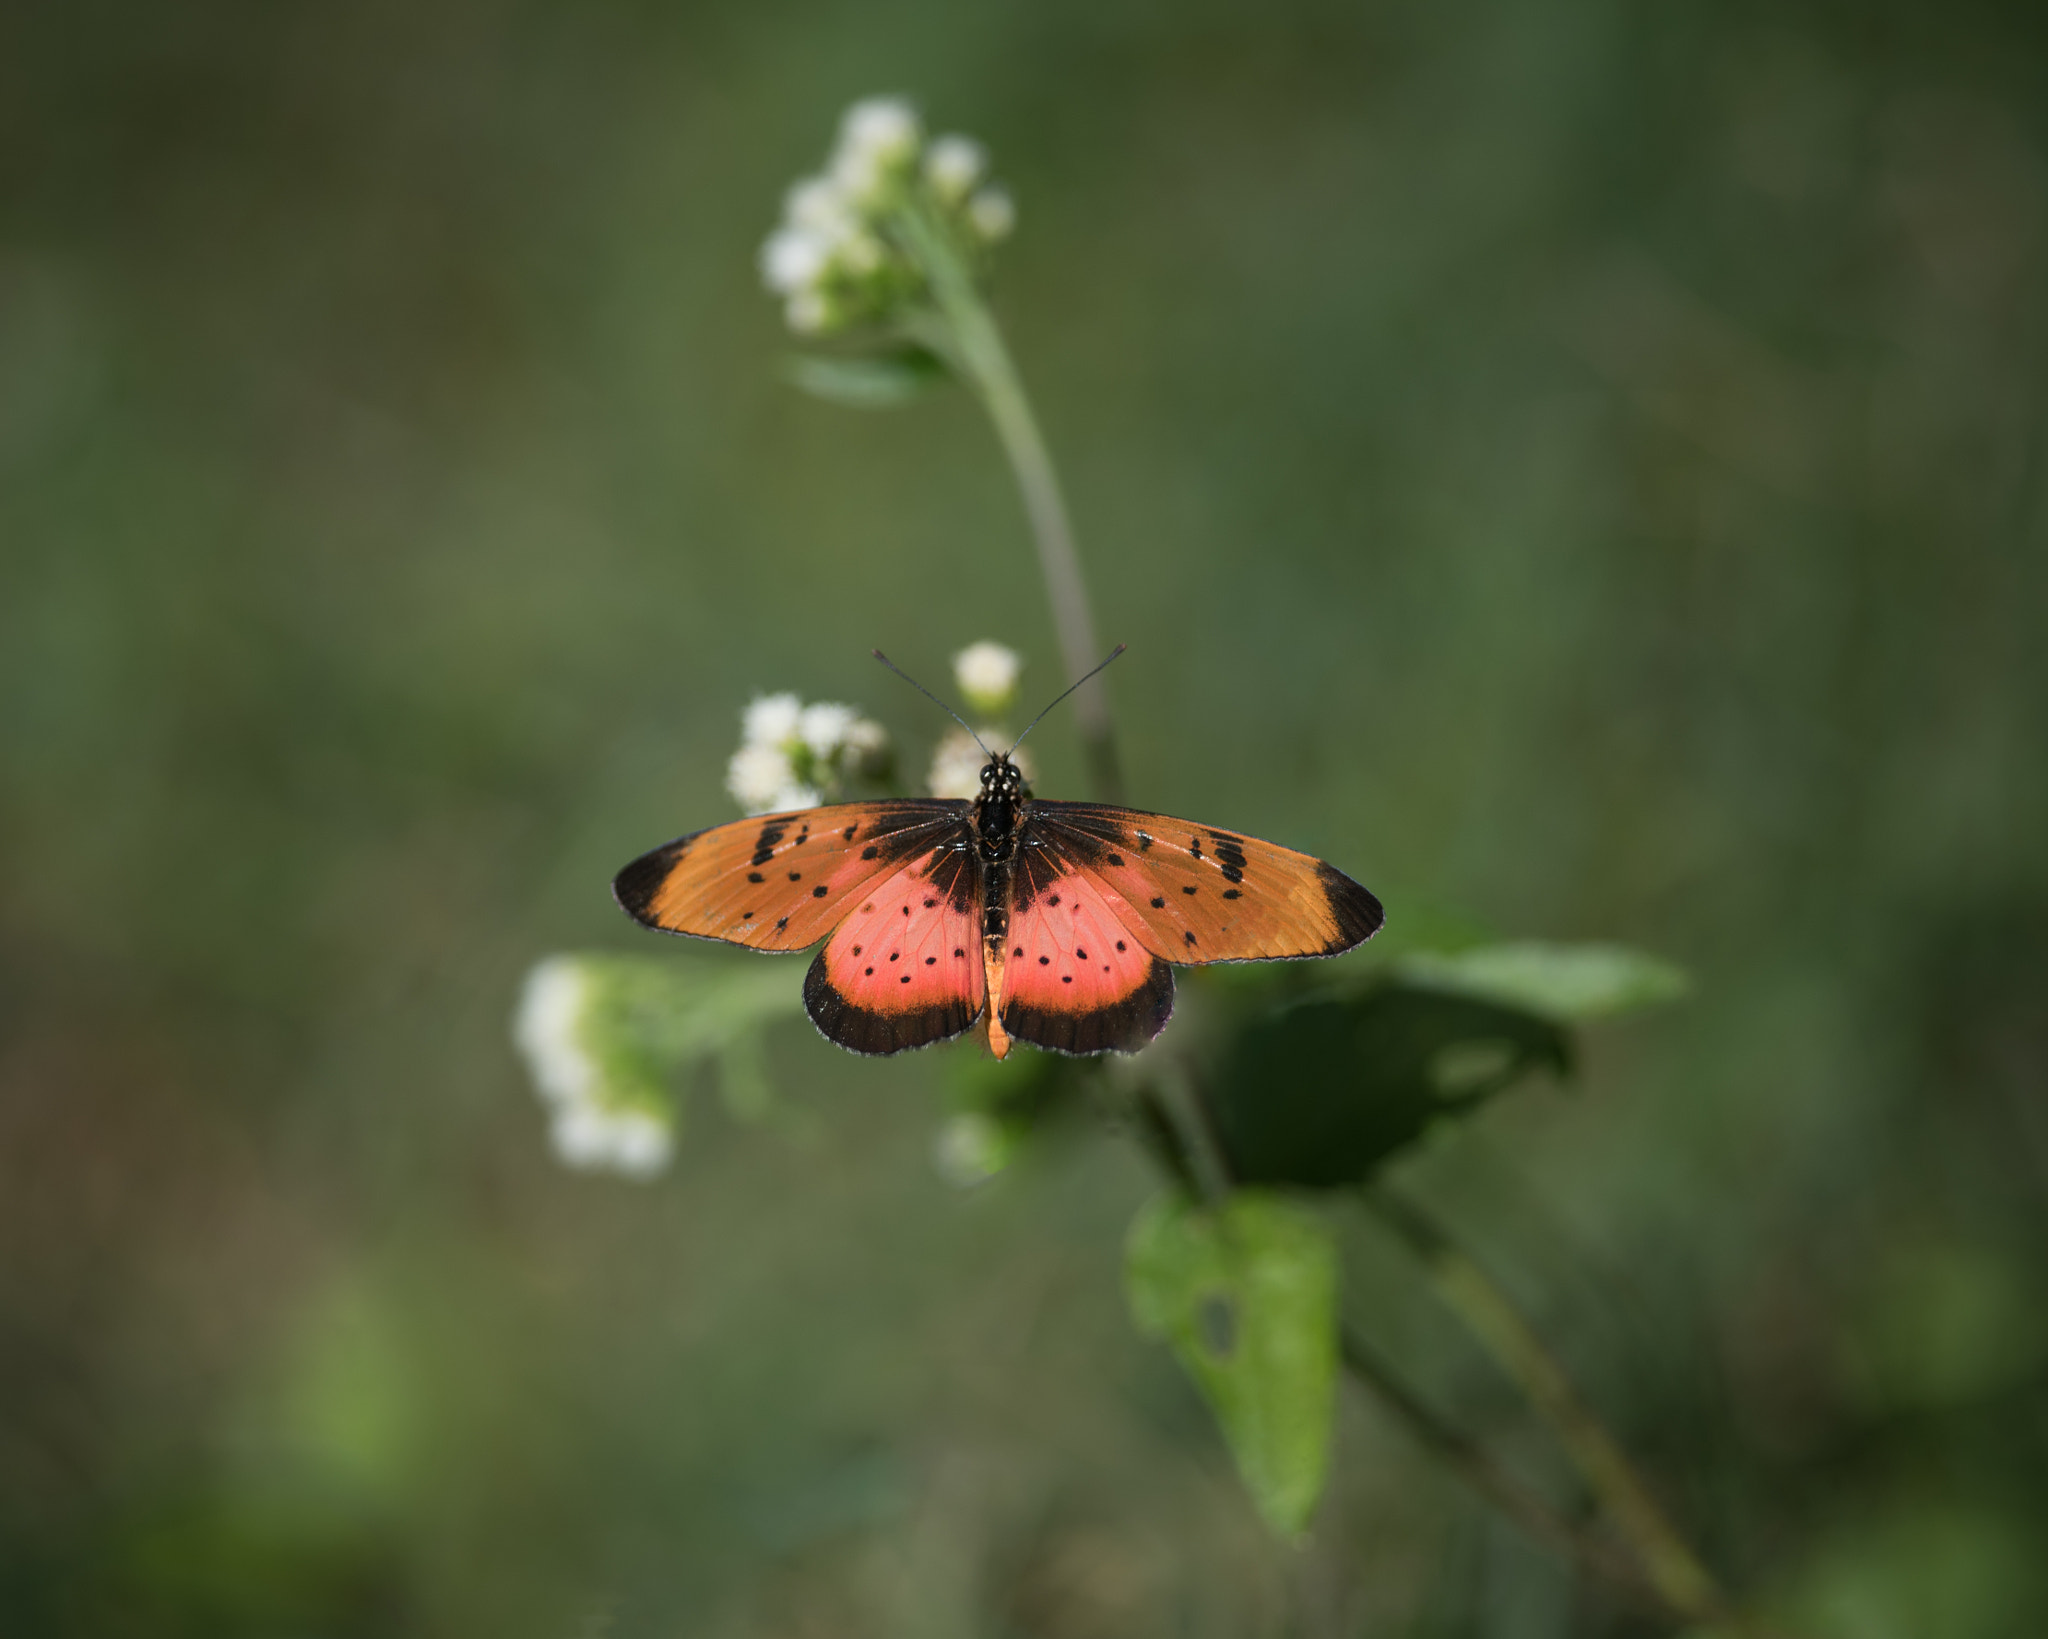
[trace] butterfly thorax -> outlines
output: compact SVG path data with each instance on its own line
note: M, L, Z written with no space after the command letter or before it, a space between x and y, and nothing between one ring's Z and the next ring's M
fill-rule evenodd
M981 791L974 804L974 821L978 856L984 864L1005 864L1013 855L1018 816L1026 800L1021 771L1004 753L991 758L981 771Z

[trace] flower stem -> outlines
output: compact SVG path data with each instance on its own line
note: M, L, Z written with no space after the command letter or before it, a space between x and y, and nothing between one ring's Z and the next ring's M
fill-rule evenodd
M1547 1423L1640 1566L1644 1578L1673 1613L1695 1623L1725 1621L1729 1614L1725 1594L1663 1511L1617 1441L1583 1401L1560 1364L1498 1284L1421 1209L1383 1188L1365 1192L1368 1204L1416 1254L1445 1304L1457 1313Z
M981 399L1012 468L1027 513L1067 675L1080 677L1101 659L1091 604L1057 474L1021 379L994 318L949 233L921 207L911 203L896 216L905 243L923 268L947 331L949 357ZM1098 800L1121 800L1122 781L1105 686L1098 676L1075 691L1075 708L1093 791Z
M1402 1379L1356 1327L1344 1321L1339 1335L1339 1358L1345 1370L1399 1422L1421 1446L1532 1537L1625 1596L1652 1609L1679 1611L1628 1555L1565 1516L1492 1459L1481 1446L1443 1419ZM1229 1165L1216 1138L1205 1101L1192 1079L1170 1059L1155 1061L1153 1077L1138 1095L1153 1107L1148 1147L1163 1171L1210 1207L1222 1204L1233 1187Z

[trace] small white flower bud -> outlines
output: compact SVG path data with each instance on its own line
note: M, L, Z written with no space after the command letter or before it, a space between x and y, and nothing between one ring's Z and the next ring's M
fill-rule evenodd
M782 745L798 737L802 708L799 696L791 691L755 697L742 713L743 742L750 745Z
M782 800L784 793L797 782L789 755L781 746L766 744L745 744L734 753L728 764L726 788L735 801L750 815L771 812L787 805Z
M791 295L785 304L784 313L785 321L791 330L802 335L818 335L826 331L833 323L833 311L829 302L819 291L804 290Z
M917 115L908 103L896 98L871 98L852 106L846 113L828 175L847 203L857 211L872 205L887 184L913 163L923 135Z
M580 1023L587 1000L586 978L580 964L570 957L553 957L536 964L525 981L513 1033L543 1101L562 1108L588 1099L597 1083L597 1067L580 1040Z
M886 774L892 762L889 734L879 723L866 719L859 719L850 726L845 737L848 773L857 776L875 777Z
M793 781L778 792L772 802L759 811L764 814L793 811L818 806L822 800L820 792L813 786Z
M995 243L1007 237L1013 231L1016 220L1016 208L1008 190L992 184L977 191L968 202L967 212L970 224L984 242Z
M881 241L869 233L856 231L847 235L834 245L831 260L834 265L855 276L864 276L880 269L885 257L885 251Z
M922 125L916 110L905 98L884 96L863 99L849 106L842 117L839 136L840 152L855 151L870 155L885 163L902 159L914 151L922 140Z
M928 788L934 797L953 800L973 800L980 792L980 770L987 759L971 735L959 728L948 732L937 745L927 777Z
M830 247L815 232L785 226L769 236L762 246L759 262L763 283L776 294L791 296L811 286L828 266Z
M986 169L987 157L985 149L973 139L960 134L949 134L936 139L927 150L924 163L925 177L936 195L946 204L955 204L964 199L981 179Z
M550 1140L560 1161L579 1170L610 1170L635 1178L647 1179L659 1173L671 1158L674 1137L667 1125L654 1115L642 1111L585 1105L559 1111L550 1126Z
M957 685L973 710L988 715L997 715L1008 709L1013 702L1022 662L1016 651L996 642L984 640L971 645L954 656L954 674Z
M804 708L798 721L797 734L817 759L829 759L845 743L849 732L857 719L857 713L850 706L829 702L818 702Z
M830 238L844 231L850 220L850 213L844 200L829 177L815 176L801 179L787 191L784 201L784 215L786 224Z

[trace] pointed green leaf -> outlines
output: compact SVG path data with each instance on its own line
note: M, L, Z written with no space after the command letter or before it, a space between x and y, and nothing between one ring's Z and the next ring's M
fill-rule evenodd
M1432 987L1524 1009L1561 1022L1577 1022L1683 997L1690 985L1682 969L1652 956L1617 945L1511 942L1484 946L1452 954L1421 953L1405 958L1397 968L1403 977Z
M928 350L913 346L886 353L856 356L798 355L789 360L787 375L792 384L814 396L844 406L870 409L895 407L911 402L949 378L945 363Z
M1141 1332L1166 1340L1212 1406L1255 1503L1272 1528L1291 1539L1303 1531L1321 1493L1328 1467L1337 1361L1336 1323L1337 1259L1327 1232L1318 1217L1280 1196L1239 1190L1217 1209L1203 1209L1174 1194L1154 1198L1134 1221L1126 1247L1126 1286L1131 1312Z

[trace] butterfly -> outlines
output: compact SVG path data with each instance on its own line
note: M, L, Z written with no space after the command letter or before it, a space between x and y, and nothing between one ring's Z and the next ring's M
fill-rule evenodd
M1369 891L1319 858L1224 829L1113 805L1036 799L1027 787L1012 748L988 754L975 800L895 799L845 803L755 817L695 832L646 853L617 873L613 893L624 910L645 927L770 952L797 952L823 940L803 983L806 1012L826 1039L860 1054L887 1055L951 1039L982 1023L990 1053L1001 1060L1014 1041L1073 1055L1136 1051L1158 1036L1173 1012L1173 966L1331 956L1355 948L1383 925L1383 907Z

